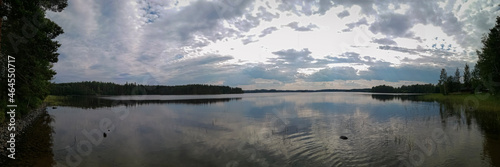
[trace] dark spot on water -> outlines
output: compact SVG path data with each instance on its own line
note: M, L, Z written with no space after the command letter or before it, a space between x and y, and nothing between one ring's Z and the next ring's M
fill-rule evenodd
M52 109L57 109L57 107L53 106Z
M107 137L107 134L105 133L103 133L103 137Z
M349 138L345 136L340 136L340 139L347 140Z

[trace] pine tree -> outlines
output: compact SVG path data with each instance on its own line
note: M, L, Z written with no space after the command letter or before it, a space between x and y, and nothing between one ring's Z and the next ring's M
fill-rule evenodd
M1 9L1 14L0 18L7 18L2 21L1 28L1 47L2 61L5 61L4 57L11 56L15 57L15 87L16 99L15 103L18 107L17 111L22 111L15 116L20 116L39 106L43 100L49 93L50 81L55 74L52 65L58 61L58 55L57 50L60 45L55 39L59 35L63 33L62 28L55 23L45 17L46 10L59 12L67 6L67 0L32 0L28 1L14 0L4 0L0 3ZM2 83L0 89L6 89L6 83ZM6 101L4 96L0 96L0 101ZM5 78L0 78L3 82Z
M480 91L482 88L482 86L480 76L479 67L478 69L477 64L475 64L474 68L471 74L471 88L476 92Z
M480 51L476 51L478 56L477 66L479 69L479 74L482 81L484 85L489 89L490 93L496 93L500 92L500 15L496 20L496 25L490 30L489 34L483 37L482 41L483 47Z
M456 92L460 91L461 87L460 76L461 78L460 73L460 72L458 68L457 67L455 74L453 78L453 87L452 91L455 92Z
M448 93L447 75L447 73L445 69L444 68L441 70L440 79L438 85L440 89L440 92L445 95L449 94Z
M469 67L469 66L466 62L464 69L463 80L464 78L464 88L469 89L467 90L471 89L471 75Z

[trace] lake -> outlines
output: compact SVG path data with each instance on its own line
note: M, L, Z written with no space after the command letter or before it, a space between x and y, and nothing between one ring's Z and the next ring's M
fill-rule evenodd
M322 92L320 93L252 93L248 94L161 96L157 95L137 96L114 96L98 98L74 97L67 100L65 105L56 108L48 107L47 112L37 121L35 130L27 134L27 143L34 145L32 149L19 149L22 162L61 166L219 166L223 167L250 166L432 166L500 166L500 114L486 111L474 111L465 106L434 102L416 101L414 96L398 96L364 93ZM339 136L347 136L347 140L340 139Z

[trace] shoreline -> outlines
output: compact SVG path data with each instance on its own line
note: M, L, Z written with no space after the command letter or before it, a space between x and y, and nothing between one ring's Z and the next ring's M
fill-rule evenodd
M14 131L16 141L15 142L16 144L20 142L24 136L22 135L25 134L25 130L29 128L33 123L42 113L46 111L47 103L43 103L38 109L33 110L22 118L18 119L16 119L15 124L15 133ZM0 144L1 142L0 149L0 156L2 156L0 159L0 163L4 163L7 159L11 159L7 157L10 152L6 150L9 147L7 142L10 138L10 131L8 131L8 121L7 121L0 126ZM16 145L15 149L16 148L20 148ZM17 154L18 150L16 150Z
M445 95L438 93L434 93L432 94L427 94L417 97L421 100L426 101L447 102L445 103L461 104L469 106L475 109L476 109L495 112L500 112L500 96L496 95L491 95L487 93L473 94L453 94Z

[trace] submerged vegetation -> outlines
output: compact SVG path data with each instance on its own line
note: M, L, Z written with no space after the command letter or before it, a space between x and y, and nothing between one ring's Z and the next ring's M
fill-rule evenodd
M241 88L225 86L211 85L196 84L188 85L170 86L154 85L144 85L132 83L127 83L123 85L107 82L85 81L87 82L62 83L52 84L51 89L51 95L189 95L212 94L234 94L243 93L243 90Z
M52 106L63 106L67 103L64 102L69 98L71 97L69 96L57 96L49 95L45 98L44 102L47 103Z
M429 101L436 101L442 103L448 103L456 105L466 105L469 109L487 111L500 111L500 96L496 95L497 96L490 95L489 93L467 94L457 94L445 95L438 93L428 94L416 97L418 100Z

